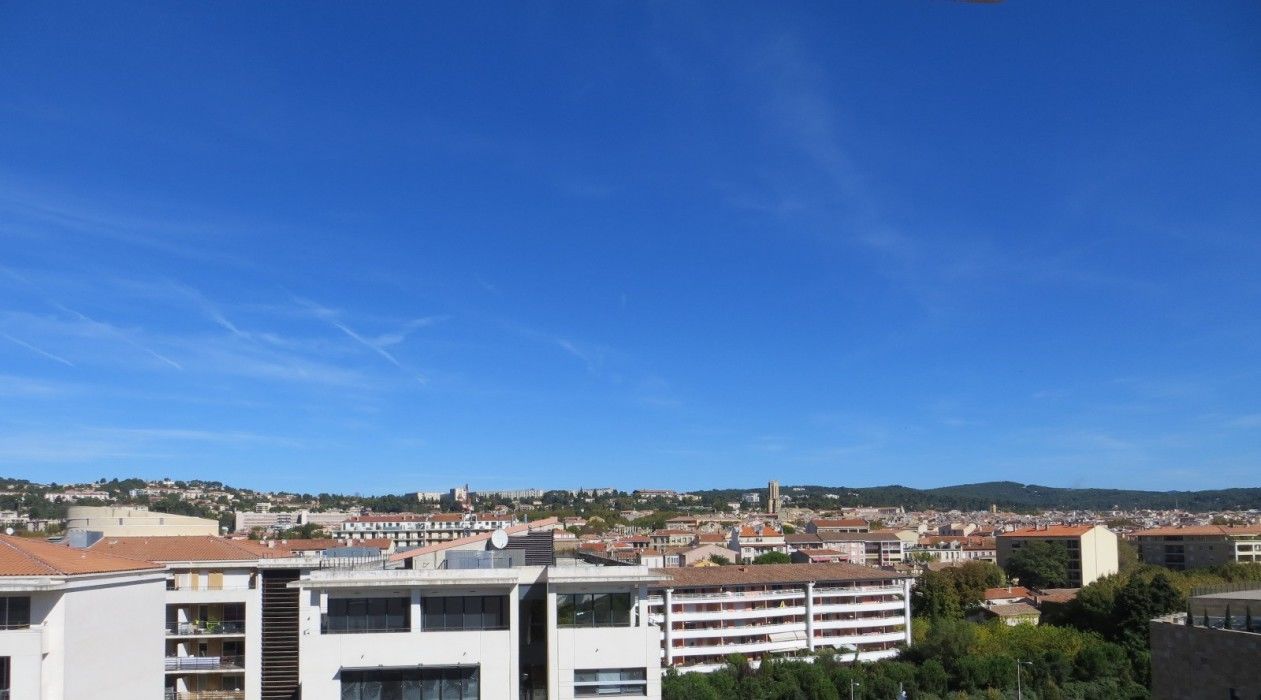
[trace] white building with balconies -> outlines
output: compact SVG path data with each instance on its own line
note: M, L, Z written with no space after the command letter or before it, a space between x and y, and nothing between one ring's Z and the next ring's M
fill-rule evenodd
M910 577L850 563L725 566L659 570L670 580L652 586L649 602L651 622L660 628L663 663L680 671L710 671L723 666L730 654L742 654L755 664L767 654L812 653L821 648L834 648L842 660L868 661L894 657L900 648L911 643Z

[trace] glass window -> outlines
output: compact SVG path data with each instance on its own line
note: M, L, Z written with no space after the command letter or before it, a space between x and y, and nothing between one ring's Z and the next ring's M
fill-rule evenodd
M453 668L421 668L365 670L342 670L341 675L341 700L478 700L479 686L479 669L475 667Z
M0 598L0 629L19 629L29 627L30 623L30 598L26 596L7 596Z
M574 671L574 697L644 696L646 693L646 668L621 668L619 669L587 669Z
M328 601L328 611L322 618L322 631L329 634L390 632L405 632L410 630L410 599L400 598L333 598Z
M557 594L557 605L558 627L591 627L628 626L630 622L630 610L632 606L632 594L628 592L588 594Z
M498 630L507 629L507 612L508 604L505 596L435 596L422 599L422 629L428 631L477 630Z

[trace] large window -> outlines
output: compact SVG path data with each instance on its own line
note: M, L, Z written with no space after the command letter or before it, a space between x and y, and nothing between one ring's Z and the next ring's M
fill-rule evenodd
M471 630L498 630L507 629L508 608L509 604L507 596L436 596L423 598L422 630L429 631Z
M622 668L620 669L591 669L574 671L574 697L595 697L628 696L637 697L647 695L646 668Z
M479 700L479 669L475 667L460 667L458 668L393 669L354 671L344 669L341 673L341 700Z
M391 598L364 598L333 598L328 601L328 611L323 617L322 632L330 634L357 633L401 632L410 631L410 599L405 597Z
M632 596L628 591L617 593L602 593L558 594L557 601L558 627L596 627L629 626Z
M30 627L30 598L25 596L7 596L0 598L0 629L18 629Z

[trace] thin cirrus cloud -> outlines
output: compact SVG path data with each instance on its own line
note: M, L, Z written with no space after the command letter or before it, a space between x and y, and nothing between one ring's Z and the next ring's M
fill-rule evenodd
M76 366L71 362L64 358L6 333L2 334L4 338L39 355L51 360L58 362L70 367Z

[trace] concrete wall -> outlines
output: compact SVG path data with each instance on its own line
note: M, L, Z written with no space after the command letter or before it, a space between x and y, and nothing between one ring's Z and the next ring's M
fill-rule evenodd
M321 597L351 597L357 593L333 591L327 594L304 590L300 599L300 676L302 697L306 700L338 700L341 696L339 672L342 668L355 669L380 667L453 666L480 665L480 692L482 698L514 698L518 696L518 597L516 587L487 589L461 587L441 591L449 595L509 595L509 630L483 631L421 631L420 602L424 594L417 588L373 588L360 594L370 597L407 596L411 598L411 631L394 633L336 634L320 634Z
M79 579L63 595L55 615L60 615L62 628L57 660L51 652L46 660L50 671L61 674L63 700L90 698L97 700L129 700L161 696L164 680L163 652L164 640L164 575L159 573L140 577L112 577L93 580Z
M1261 634L1194 627L1154 620L1150 625L1153 700L1180 700L1186 698L1231 698L1230 690L1234 690L1239 698L1256 698L1261 696Z
M630 627L557 628L557 592L626 592L626 585L613 586L561 584L549 586L548 598L549 660L549 697L558 700L571 700L574 696L574 670L587 669L646 668L647 698L661 698L661 645L659 628L648 625L647 590L637 586L632 593L636 600Z
M69 530L100 531L107 537L188 535L219 535L219 523L215 520L123 507L95 506L71 506L68 510L65 528Z
M1105 576L1118 573L1119 569L1118 554L1118 536L1100 524L1082 536L1082 559L1081 566L1082 578L1081 585L1085 586Z

